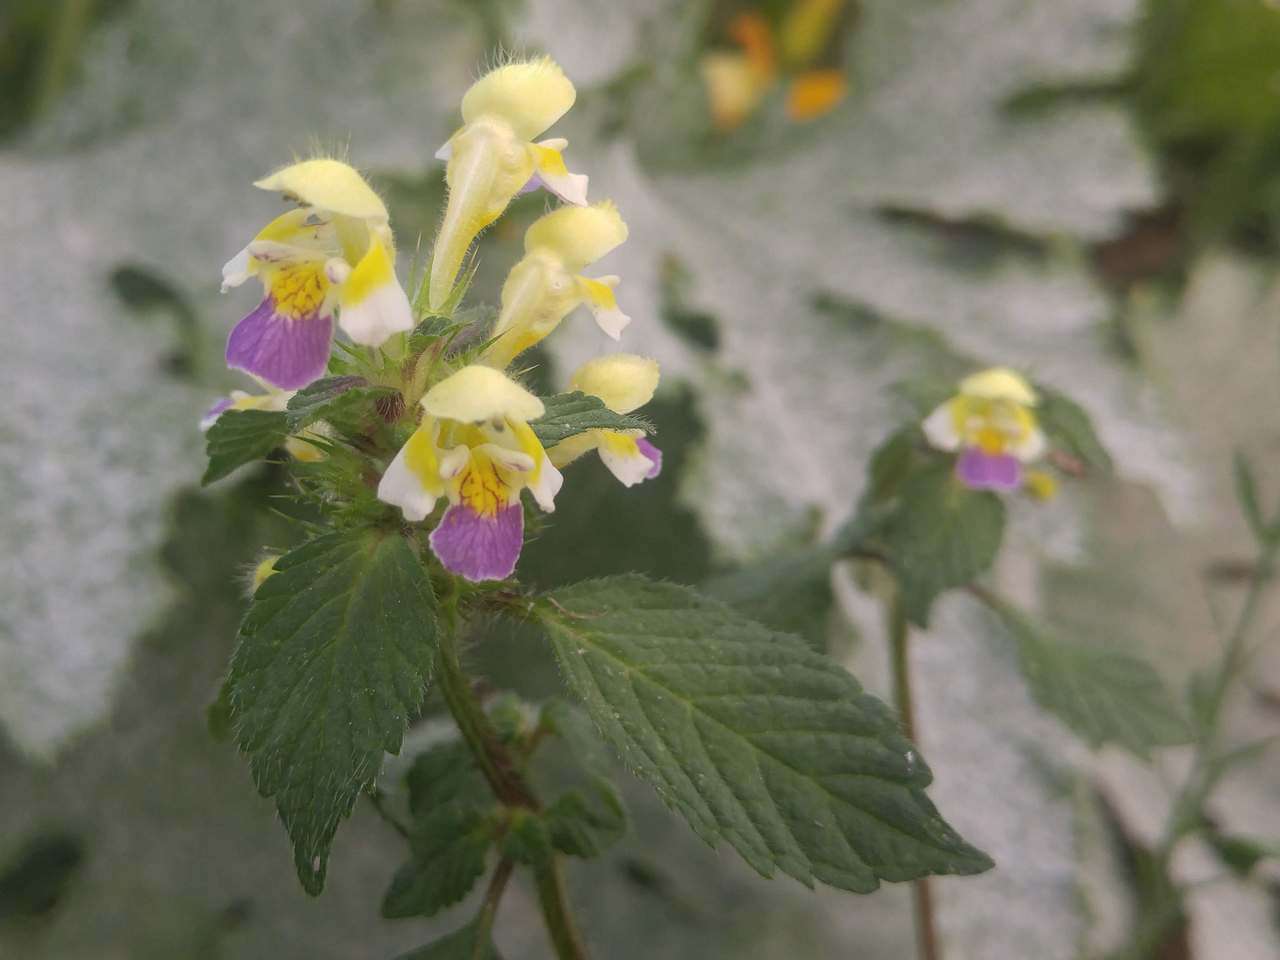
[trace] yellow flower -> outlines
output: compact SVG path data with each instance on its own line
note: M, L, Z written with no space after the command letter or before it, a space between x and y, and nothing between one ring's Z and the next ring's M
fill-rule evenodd
M515 357L550 334L573 309L585 303L591 309L600 328L617 340L630 318L619 309L612 289L619 281L616 276L589 278L579 272L626 240L627 228L615 206L608 201L585 207L562 207L534 221L525 235L525 256L513 267L503 287L501 309L493 333L494 339L483 355L483 362L500 369L508 366Z
M424 521L440 497L447 497L450 505L429 537L432 549L446 568L473 581L504 579L512 573L523 542L523 512L519 493L527 487L540 507L550 513L563 480L528 423L546 412L541 401L491 366L467 366L434 386L420 401L424 414L421 424L385 471L378 488L379 499L399 507L407 521Z
M535 143L533 139L557 121L573 105L577 92L556 62L547 58L511 63L488 72L467 91L460 106L464 123L436 155L447 163L448 204L435 246L430 274L429 307L438 311L448 298L468 248L482 230L496 220L518 193L543 185L568 203L586 204L587 177L569 173L561 155L568 142L558 138Z
M394 275L394 243L385 206L356 170L338 160L321 158L294 163L255 183L258 188L281 193L301 206L274 219L223 268L223 290L240 285L254 275L264 283L265 299L232 330L225 355L229 364L284 389L297 389L322 375L328 362L335 310L341 327L355 343L377 347L393 334L413 328L411 305Z
M1023 465L1040 457L1047 446L1032 408L1038 403L1037 395L1024 378L1008 368L996 367L970 376L961 381L958 394L935 409L921 425L926 437L933 446L944 451L960 451L956 473L964 483L974 489L1015 490L1023 484Z
M555 467L563 467L592 450L597 450L602 461L620 482L629 487L661 474L662 452L645 437L644 431L593 429L568 438L549 449L548 454ZM651 400L659 381L659 366L654 360L630 354L615 354L589 361L580 367L571 378L570 388L597 397L613 412L621 414L631 413Z

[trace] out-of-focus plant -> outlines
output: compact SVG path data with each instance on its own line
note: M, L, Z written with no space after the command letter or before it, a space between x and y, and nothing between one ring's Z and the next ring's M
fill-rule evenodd
M475 83L462 100L462 125L437 155L447 162L448 201L430 261L410 298L394 275L394 238L383 201L351 166L328 156L297 162L256 183L297 205L268 224L222 271L226 288L259 279L263 300L230 332L227 364L259 379L265 392L224 398L206 416L209 482L282 447L292 455L292 495L310 507L305 543L260 561L228 676L211 717L238 741L262 795L273 798L292 843L299 881L313 895L323 889L332 838L363 793L406 839L410 851L382 901L386 917L430 916L464 898L492 864L487 891L473 920L413 957L493 957L490 931L505 887L518 866L531 869L552 943L561 958L587 955L564 893L563 857L596 857L627 828L620 795L594 757L591 727L711 846L727 840L755 870L857 892L937 874L974 874L992 863L945 822L924 793L932 775L892 711L810 644L689 588L632 575L591 580L541 594L512 579L528 531L559 506L563 468L593 451L628 488L658 475L663 461L647 421L636 415L658 388L658 364L630 353L596 357L579 368L563 393L539 398L521 383L523 357L579 306L588 306L603 331L617 340L629 321L614 296L619 279L584 272L628 237L621 213L610 201L587 204L587 179L566 169L563 139L537 140L575 101L574 87L556 64L545 58L499 66ZM538 626L580 706L557 701L531 706L510 693L486 698L464 668L463 654L496 616ZM566 202L531 224L496 313L463 308L470 244L521 193L542 186ZM906 610L923 617L935 590L981 572L982 562L957 570L932 546L956 533L946 505L911 528L902 542L927 548L893 558L902 569L923 570ZM431 689L438 690L460 735L413 758L402 804L374 787L385 753L396 753ZM544 757L554 741L563 741L578 770L556 779ZM859 550L893 509L877 503L875 524L857 522Z

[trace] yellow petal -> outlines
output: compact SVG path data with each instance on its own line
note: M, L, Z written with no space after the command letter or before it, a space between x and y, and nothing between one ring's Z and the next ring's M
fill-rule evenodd
M700 73L705 87L713 123L718 130L729 131L741 125L756 110L772 83L772 77L762 77L745 55L735 52L714 52L704 55L699 64Z
M960 393L967 396L993 400L1006 400L1027 406L1034 406L1039 399L1025 378L1007 367L996 367L971 375L960 382Z
M254 186L265 190L281 192L319 209L364 220L386 220L388 216L384 203L355 169L339 160L320 158L296 163L281 169L267 177L255 182Z
M794 69L809 65L820 56L827 45L837 24L845 0L797 0L790 7L780 26L779 33L779 43L784 61Z
M275 565L281 556L277 554L268 554L259 561L255 567L252 575L250 593L256 592L269 577L275 574Z
M530 253L537 249L549 250L559 257L568 271L574 273L604 256L627 239L628 229L616 207L611 201L606 200L589 206L569 206L561 207L539 218L527 230L525 236L525 250Z
M570 387L601 399L610 410L620 414L629 413L649 402L653 396L659 381L659 365L655 360L631 354L620 353L597 358L582 365L571 378Z
M464 121L468 123L482 116L489 115L499 117L508 123L521 140L531 141L554 123L571 108L576 98L575 88L558 65L548 56L529 61L511 63L491 71L472 85L463 97L461 110Z
M1037 500L1046 501L1053 499L1056 495L1058 490L1058 483L1055 477L1046 471L1036 470L1028 470L1025 475L1024 486L1028 493Z
M550 461L556 468L563 468L600 445L602 430L589 430L582 433L571 436L551 447L547 452Z
M471 423L504 418L516 421L536 420L546 412L543 403L535 396L494 368L481 365L472 365L462 369L434 386L423 397L421 403L426 412L436 417Z

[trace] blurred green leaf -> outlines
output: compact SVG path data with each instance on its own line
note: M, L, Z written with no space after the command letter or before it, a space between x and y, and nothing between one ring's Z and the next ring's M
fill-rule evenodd
M227 410L220 415L206 433L206 451L209 461L201 482L206 485L226 476L241 466L263 459L283 444L289 432L287 416L284 412L260 410Z
M1258 542L1264 544L1276 535L1269 529L1270 525L1264 514L1259 502L1255 476L1251 463L1241 451L1236 451L1233 460L1233 474L1237 499L1242 513L1245 519Z
M273 798L293 844L298 877L309 894L318 894L323 888L329 848L340 821L349 815L357 798L374 780L385 752L397 753L409 718L421 706L433 664L436 603L427 574L403 537L374 529L325 534L280 557L274 574L259 587L241 625L229 677L232 717L241 750L248 754L254 781L263 796Z
M879 524L870 542L882 544L887 558L898 579L908 620L920 626L927 626L933 600L944 591L971 583L992 565L999 550L1004 530L1005 506L998 496L988 491L973 491L958 480L949 464L939 463L916 470L900 484L896 498Z
M39 835L28 840L0 870L0 920L18 917L36 917L53 910L63 898L85 859L85 847L82 839L69 833L59 831Z
M932 777L913 746L902 737L894 714L832 661L808 649L798 638L776 633L687 588L626 576L586 582L554 592L555 606L542 605L541 618L569 684L581 696L592 719L629 766L711 846L727 839L751 866L767 878L779 869L806 884L818 881L857 892L871 892L882 879L905 880L933 873L968 874L989 869L991 860L963 840L941 818L923 792Z
M602 777L594 777L586 788L567 791L549 805L544 815L551 842L555 849L568 855L586 858L596 858L626 833L627 817L621 796L614 785Z
M416 818L410 834L411 859L397 870L381 903L381 916L394 919L418 916L429 917L462 900L484 873L487 853L495 838L496 809L470 804L454 803L435 808L429 815Z
M801 636L816 651L826 650L828 620L834 597L831 586L831 569L837 554L831 546L821 545L779 555L714 578L702 587L708 595L726 603L750 618L776 630Z
M1147 662L1126 651L1112 647L1068 643L1048 635L1027 616L1004 604L994 608L1017 644L1020 665L1034 699L1093 747L1116 743L1145 758L1153 748L1187 743L1191 736L1187 724L1158 674Z
M1102 471L1111 471L1113 464L1112 459L1097 436L1090 418L1083 408L1059 391L1037 384L1036 388L1040 395L1040 402L1036 414L1052 448L1062 450L1091 468Z
M433 943L398 956L395 960L503 960L490 940L481 941L478 936L477 924L473 922Z

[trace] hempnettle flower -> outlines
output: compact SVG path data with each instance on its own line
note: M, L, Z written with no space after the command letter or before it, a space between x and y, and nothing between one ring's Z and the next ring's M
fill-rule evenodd
M260 189L279 192L301 206L276 218L223 267L223 291L258 276L266 292L260 305L237 324L227 340L227 364L283 389L298 389L323 375L329 359L335 310L342 330L358 345L379 346L393 334L414 327L411 306L394 273L394 243L386 207L354 168L334 159L312 159L291 165L253 184Z
M620 280L615 276L588 278L579 272L627 240L628 230L614 203L606 201L589 206L560 208L541 217L528 228L524 242L525 256L512 268L502 289L500 313L493 331L493 341L482 356L483 362L503 370L514 358L550 334L573 309L586 303L600 328L616 341L631 319L618 308L613 289Z
M662 452L646 438L643 430L624 430L593 429L568 438L553 446L547 453L555 467L564 467L593 449L598 451L601 460L619 481L628 487L659 476L662 466ZM571 378L570 388L599 398L613 413L629 414L651 400L659 380L659 366L654 360L630 354L614 354L589 361L580 367Z
M950 452L961 451L956 463L956 474L969 488L1008 491L1017 490L1024 482L1024 465L1038 459L1046 450L1046 441L1032 408L1039 402L1036 393L1022 376L1006 368L993 368L970 376L960 382L958 394L935 409L921 424L927 439L935 448Z
M519 494L527 487L542 510L552 512L564 478L552 463L528 423L546 412L541 401L502 373L490 367L471 364L430 388L420 402L425 415L415 432L386 469L378 488L379 499L400 507L405 519L418 522L428 517L440 497L447 497L450 505L429 537L432 550L447 569L473 581L504 579L512 574L523 544L524 516Z
M498 218L517 194L543 186L569 204L586 204L587 176L568 173L561 153L568 143L562 139L533 141L571 108L576 98L575 88L555 62L546 57L531 61L511 63L488 72L467 91L460 106L464 124L435 155L447 163L448 202L434 250L429 283L429 308L436 312L447 301L467 250L480 232Z

